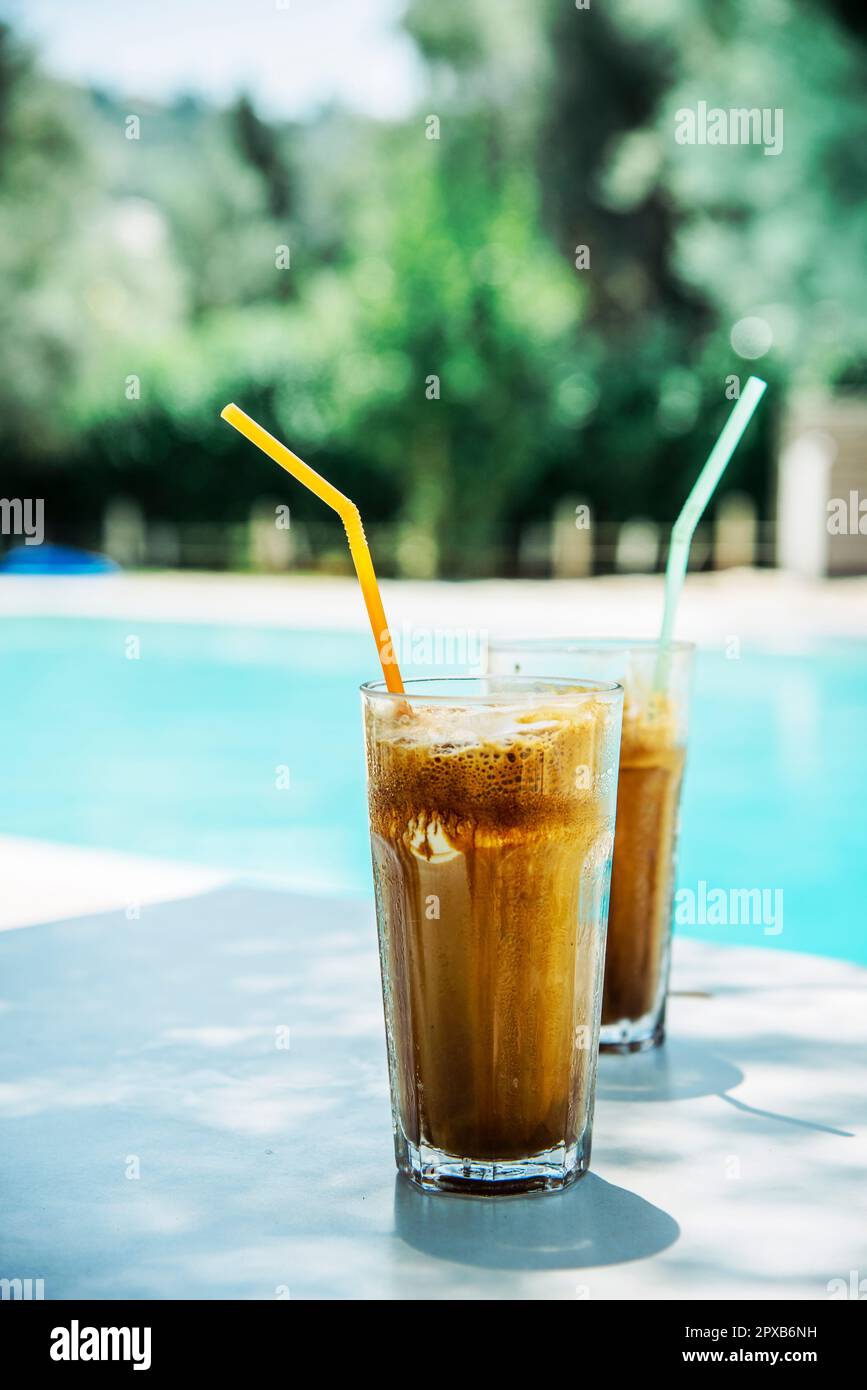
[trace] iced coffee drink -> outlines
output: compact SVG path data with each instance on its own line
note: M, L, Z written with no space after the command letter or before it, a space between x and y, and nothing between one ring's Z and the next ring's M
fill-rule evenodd
M363 689L372 848L398 1167L421 1186L434 1190L498 1193L561 1187L585 1171L589 1156L623 691L611 683L456 679L410 682L403 697L371 685Z
M625 705L617 806L617 816L602 1017L607 1042L626 1046L662 1040L669 963L676 840L685 749L679 740L676 713L670 701L664 697L657 700L634 699Z
M634 1051L660 1043L664 1037L665 1007L669 967L679 805L684 766L692 645L678 642L671 649L664 690L655 689L656 643L540 640L492 642L488 655L492 672L533 675L609 677L623 682L625 688L616 827L605 968L600 1045L603 1049Z

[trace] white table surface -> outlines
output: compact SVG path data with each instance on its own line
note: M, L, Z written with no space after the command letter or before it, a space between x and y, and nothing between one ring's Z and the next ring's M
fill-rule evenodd
M658 1054L601 1058L592 1173L564 1194L495 1201L424 1196L396 1177L393 1162L377 957L371 907L362 901L310 899L240 885L143 908L137 921L115 911L0 934L0 1277L45 1279L45 1298L827 1298L835 1280L867 1275L867 1223L864 1218L867 1025L867 969L777 950L720 948L680 939L676 945L668 1044Z

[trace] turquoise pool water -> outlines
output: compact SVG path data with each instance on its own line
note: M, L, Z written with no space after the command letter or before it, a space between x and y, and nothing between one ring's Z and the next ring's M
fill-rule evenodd
M370 893L358 684L374 675L368 636L97 620L5 619L0 625L2 683L0 832L220 866L240 874L279 878L298 889L355 895ZM704 939L808 951L867 962L863 904L867 885L865 842L867 646L821 648L809 656L745 652L737 661L709 651L698 655L678 884L699 891L782 890L782 915L745 925L692 924L678 929ZM131 636L141 643L138 659L127 656Z

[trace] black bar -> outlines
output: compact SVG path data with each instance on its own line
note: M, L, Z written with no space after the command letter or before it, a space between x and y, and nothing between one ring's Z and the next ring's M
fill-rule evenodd
M374 1355L382 1356L385 1376L390 1341L397 1328L420 1339L415 1354L433 1375L437 1366L431 1338L435 1325L444 1326L441 1309L426 1307L411 1315L371 1321L369 1313L361 1313L362 1341L354 1331L349 1303L341 1304L339 1321L329 1314L330 1333L323 1341L316 1331L326 1327L307 1302L276 1299L258 1302L187 1301L177 1302L4 1301L0 1306L0 1332L5 1367L56 1375L137 1374L161 1377L186 1371L232 1374L299 1373L299 1351L306 1346L305 1363L315 1346L325 1359L319 1370L335 1371L343 1356L358 1372L360 1356L370 1372ZM860 1293L808 1302L597 1302L577 1298L572 1309L556 1308L558 1332L551 1369L564 1362L595 1376L607 1362L621 1381L624 1371L651 1374L679 1367L702 1376L709 1365L741 1375L756 1369L763 1375L796 1365L825 1374L853 1365L862 1341L863 1320L848 1303L859 1301ZM472 1332L478 1354L530 1349L522 1333L530 1331L525 1313L518 1323L505 1301L503 1332L497 1330L497 1313L488 1306L483 1324L478 1321L478 1302L471 1302L466 1311L468 1332ZM453 1301L447 1325L462 1321ZM567 1355L570 1333L582 1337ZM536 1303L532 1318L549 1317ZM84 1359L96 1349L105 1359Z

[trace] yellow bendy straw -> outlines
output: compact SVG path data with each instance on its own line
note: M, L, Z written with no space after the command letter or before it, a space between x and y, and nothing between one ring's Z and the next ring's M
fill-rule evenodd
M404 693L404 687L396 660L375 574L359 511L356 505L232 402L222 409L221 417L339 514L344 526L351 554L366 606L387 688L391 693Z

